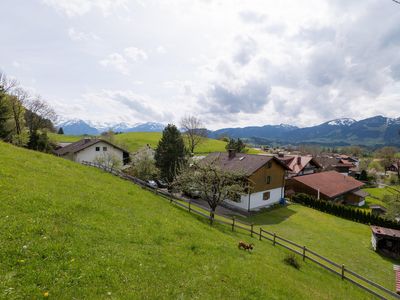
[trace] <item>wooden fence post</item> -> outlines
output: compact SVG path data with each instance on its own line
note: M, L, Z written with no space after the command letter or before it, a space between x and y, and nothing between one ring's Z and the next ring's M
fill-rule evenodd
M254 224L249 225L251 226L251 237L253 237L253 228Z
M188 209L190 213L191 211L191 199L188 204L189 204Z
M259 235L259 239L261 242L262 236L262 229L260 226Z
M234 231L235 221L235 216L233 216L232 219L232 231Z
M306 255L306 246L303 246L303 261L305 261Z
M345 265L342 265L341 270L341 278L344 279L345 275L344 276L345 270Z
M276 239L276 233L273 233L273 244L275 247Z

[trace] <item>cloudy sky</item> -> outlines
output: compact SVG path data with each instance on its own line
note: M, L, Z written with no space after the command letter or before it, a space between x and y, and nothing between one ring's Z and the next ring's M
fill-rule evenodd
M301 1L231 0L2 0L2 16L0 20L0 69L10 76L16 77L24 87L43 96L64 119L77 118L100 122L178 122L183 115L191 114L200 117L209 128L287 123L302 126L306 126L341 117L364 118L380 114L391 117L400 117L400 5L390 0L307 0Z

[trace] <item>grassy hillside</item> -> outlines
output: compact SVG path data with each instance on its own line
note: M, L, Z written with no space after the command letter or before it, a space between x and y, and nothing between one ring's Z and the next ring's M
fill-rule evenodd
M98 170L55 157L18 148L0 142L0 298L15 299L40 298L44 295L56 299L273 299L369 299L369 295L349 283L342 281L332 274L310 263L303 263L300 271L283 263L286 252L282 249L237 233L231 233L228 227L210 227L207 223L132 184ZM252 254L237 249L238 239L255 243L255 250Z
M352 270L394 291L395 278L394 280L393 264L396 262L380 255L373 251L371 244L371 231L369 226L350 221L340 218L297 204L292 204L287 207L266 211L245 220L261 226L265 229L283 236L310 248L340 264L344 264Z
M129 133L124 133L115 135L115 142L119 144L124 147L131 152L135 152L142 147L148 144L153 147L156 147L161 137L161 133L157 132L131 132ZM195 149L195 154L207 154L213 152L220 152L225 151L225 147L226 143L222 141L213 139L207 139ZM66 135L50 134L51 140L58 142L74 142L82 138L81 136L70 136ZM259 151L253 149L249 149L247 153L258 153Z
M362 190L366 191L370 195L366 197L366 204L371 205L369 204L373 204L380 205L385 207L388 205L383 201L385 196L386 195L391 196L397 194L396 190L400 190L400 186L392 186L392 187L372 188L366 188Z

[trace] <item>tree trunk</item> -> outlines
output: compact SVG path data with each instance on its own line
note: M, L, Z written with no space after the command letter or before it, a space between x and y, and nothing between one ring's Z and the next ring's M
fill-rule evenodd
M210 216L210 225L212 225L214 221L215 215L215 213L216 207L211 207Z

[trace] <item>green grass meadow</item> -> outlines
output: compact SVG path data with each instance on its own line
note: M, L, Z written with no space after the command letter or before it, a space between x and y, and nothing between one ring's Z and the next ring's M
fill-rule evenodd
M149 145L153 148L157 146L162 134L159 132L132 132L126 133L118 134L114 136L115 142L125 148L131 152L135 152L144 146ZM197 146L195 150L195 154L198 155L207 154L213 152L225 152L226 142L218 140L208 138ZM76 136L62 135L50 133L49 135L51 139L56 142L74 142L80 140L84 136ZM247 149L247 153L252 154L256 154L261 152L255 149Z
M283 262L287 252L281 248L237 232L232 233L229 226L216 225L211 227L206 221L172 205L167 201L128 182L94 168L84 166L49 155L18 148L0 142L0 299L39 299L43 298L60 299L373 299L366 292L309 262L301 262L301 269L297 270ZM318 237L314 235L314 245L326 240L337 243L334 249L344 248L350 252L359 250L345 245L346 240L354 243L353 235L341 237L338 230L331 228L328 233L321 231ZM295 224L307 223L307 218L298 221L295 213L286 220L292 219L284 233L310 244L309 233L300 233ZM251 253L237 249L238 240L255 243L255 250ZM362 236L361 243L368 232L367 228L349 227L355 235L359 232ZM327 226L334 226L336 221L332 220ZM283 231L286 222L280 222ZM381 263L376 258L373 263ZM331 231L336 238L330 237Z
M264 229L282 236L308 248L330 259L339 264L343 264L350 269L369 279L394 291L395 281L393 265L397 262L380 255L373 250L371 244L371 231L369 226L344 219L328 214L297 204L292 204L288 206L265 211L246 219L246 222L253 223L264 228Z

